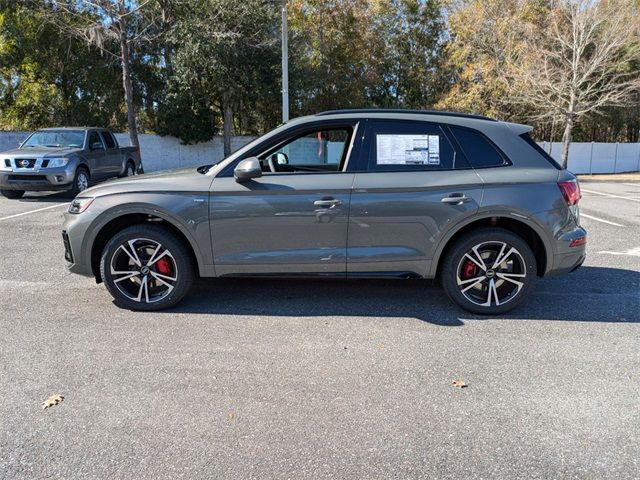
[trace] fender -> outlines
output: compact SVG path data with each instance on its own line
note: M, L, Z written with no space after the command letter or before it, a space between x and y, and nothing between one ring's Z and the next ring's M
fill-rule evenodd
M489 209L483 210L481 207L479 210L471 214L450 227L441 237L435 250L427 272L427 278L434 278L436 274L438 266L442 253L453 236L466 226L478 221L496 217L508 218L517 221L526 225L536 232L542 241L545 251L547 260L545 274L551 269L554 257L553 244L548 237L544 229L535 218L523 211L513 208L507 211L503 210Z
M93 220L87 230L90 233L83 238L81 249L87 265L91 265L91 254L97 236L108 223L120 217L133 214L151 215L166 221L179 230L187 240L191 249L194 253L199 271L202 276L213 276L215 272L211 255L210 253L201 251L191 229L186 226L179 217L177 217L169 212L161 210L156 206L143 203L132 203L124 205L119 205L106 210Z

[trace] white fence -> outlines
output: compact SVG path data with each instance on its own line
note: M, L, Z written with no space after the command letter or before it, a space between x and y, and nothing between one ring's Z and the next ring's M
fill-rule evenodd
M615 173L640 171L640 143L602 143L592 142L590 143L574 143L570 144L568 167L570 171L577 174L606 173ZM555 159L560 161L562 146L562 142L539 142L539 145Z
M179 140L173 137L165 137L142 133L139 137L142 157L145 171L149 172L212 163L223 158L223 146L222 137L215 137L212 141L191 145L181 145ZM575 173L614 173L640 171L640 143L571 143L568 169ZM0 132L0 152L15 148L28 136L28 132L6 132ZM562 144L558 142L540 142L539 144L556 159L560 159ZM254 137L232 137L232 150L236 150L250 141ZM129 145L129 138L127 134L115 134L121 145Z

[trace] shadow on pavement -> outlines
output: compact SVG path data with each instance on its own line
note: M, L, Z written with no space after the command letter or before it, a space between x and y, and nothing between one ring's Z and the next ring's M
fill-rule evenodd
M73 199L73 195L69 192L64 191L62 192L26 192L22 198L15 200L10 200L14 202L29 203L52 203L69 202Z
M239 279L229 278L197 281L188 297L168 313L311 317L338 316L412 318L441 326L462 326L466 320L484 320L495 318L507 320L523 319L604 322L640 323L640 273L632 270L595 267L584 267L562 278L539 279L535 293L520 308L500 317L485 317L469 314L451 304L437 283L425 280L363 280Z

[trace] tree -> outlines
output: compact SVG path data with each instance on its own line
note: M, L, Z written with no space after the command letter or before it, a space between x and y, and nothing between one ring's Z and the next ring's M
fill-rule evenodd
M522 32L522 41L516 44L511 67L504 71L504 82L516 82L524 87L518 91L517 99L528 104L537 106L538 113L532 117L540 119L560 118L564 125L562 157L562 163L566 167L574 125L586 114L601 111L605 106L622 105L633 100L640 88L640 72L632 67L640 58L640 17L637 6L628 0L555 0L549 13L547 26L542 30L526 24Z
M123 119L119 109L121 92L114 85L118 78L118 67L113 61L100 58L96 51L75 38L61 36L58 29L52 26L41 11L30 9L26 3L6 0L0 0L0 128L29 129L59 125L86 125L95 124L119 127Z
M150 41L149 32L154 24L154 19L145 16L150 0L143 0L141 4L135 0L85 0L79 2L75 0L44 0L44 7L52 21L64 32L85 42L89 45L97 48L104 54L119 60L121 68L121 78L127 113L127 125L131 143L135 146L139 146L134 100L134 91L131 71L132 55L131 48ZM35 5L41 4L36 0Z
M259 104L265 96L278 96L277 80L279 76L273 68L278 64L277 42L279 38L277 28L278 9L277 4L260 0L246 0L242 2L229 2L225 0L194 0L183 5L174 12L176 22L169 39L174 46L172 60L173 76L170 83L167 100L163 106L165 112L184 108L188 109L184 118L200 123L213 121L208 127L211 136L216 133L218 119L221 115L225 155L231 154L231 139L236 113L241 113L243 105ZM186 127L199 140L207 139L202 134L207 127Z

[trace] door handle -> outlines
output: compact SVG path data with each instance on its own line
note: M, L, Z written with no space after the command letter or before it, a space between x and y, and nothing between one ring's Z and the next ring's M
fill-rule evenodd
M442 198L440 202L455 205L460 205L464 203L466 203L472 200L472 198L460 193L453 193L446 197Z
M318 200L314 201L314 205L316 206L325 207L330 207L342 205L342 201L341 200L331 199L326 199L324 200Z

